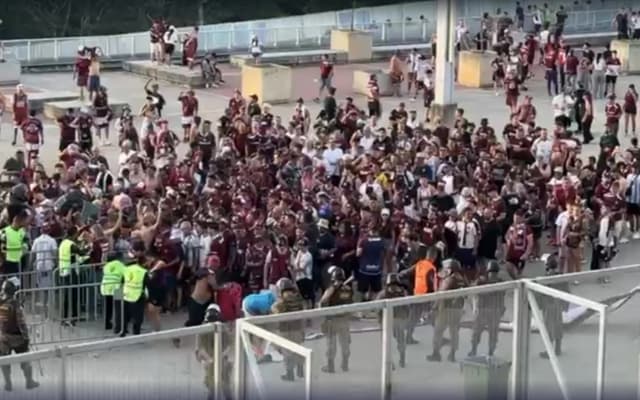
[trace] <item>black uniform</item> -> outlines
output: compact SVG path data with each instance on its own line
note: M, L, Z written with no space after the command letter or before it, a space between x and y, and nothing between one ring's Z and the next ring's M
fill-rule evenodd
M327 366L322 369L326 372L334 372L334 362L337 351L337 343L339 340L342 353L342 370L347 372L350 353L351 336L350 333L350 314L345 314L336 316L329 317L322 323L322 332L325 334L327 342L327 358L328 362ZM321 307L326 307L350 304L353 302L353 289L350 283L339 282L332 285L325 291L320 301Z

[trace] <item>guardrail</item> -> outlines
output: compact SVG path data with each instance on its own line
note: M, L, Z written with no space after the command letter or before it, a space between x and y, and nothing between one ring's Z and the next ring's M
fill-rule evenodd
M421 2L390 6L373 7L365 9L347 10L294 17L201 26L199 34L199 49L204 52L217 51L225 53L247 52L252 35L257 35L265 49L321 48L329 45L331 29L350 28L353 13L354 28L373 32L375 45L426 42L436 30L436 21L428 18L435 14L435 2ZM15 40L8 40L3 42L5 56L15 58L28 65L73 60L79 46L99 46L108 60L149 56L149 32L139 32L116 35ZM564 28L566 33L599 32L611 30L611 22L617 10L613 9L602 9L570 12ZM472 32L478 32L481 17L460 15ZM527 15L524 28L527 32L533 29L531 18ZM179 28L181 34L189 32L191 28Z

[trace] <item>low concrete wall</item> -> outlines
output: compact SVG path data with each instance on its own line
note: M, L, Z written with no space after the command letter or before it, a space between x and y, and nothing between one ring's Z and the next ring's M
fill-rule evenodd
M330 49L336 51L342 51L347 53L348 62L364 61L368 61L372 59L373 38L371 33L362 31L340 30L332 30L331 34Z
M355 70L353 73L353 91L358 94L367 95L369 94L368 83L372 74L376 76L381 96L393 96L393 90L389 73L383 70Z
M610 47L611 51L616 51L622 63L621 71L631 74L640 74L640 41L636 40L612 40Z
M145 61L129 61L123 62L122 66L123 70L159 80L181 85L187 85L194 88L201 88L205 85L201 70L198 66L191 70L189 68L179 65L159 65L148 60Z
M483 52L473 51L461 51L458 56L458 83L463 86L475 88L484 88L489 87L493 84L492 77L492 70L491 63L496 56L496 53L492 51Z
M19 61L13 60L5 60L0 63L0 86L16 85L20 83L21 71L21 65Z
M254 94L258 96L260 102L265 102L275 104L291 102L293 96L292 87L292 71L290 67L274 64L266 64L252 65L246 64L242 67L241 78L242 82L241 87L242 94L246 97Z
M44 104L44 116L51 119L57 119L64 115L66 111L71 108L77 111L82 107L86 106L86 103L79 100L48 102ZM120 115L124 107L130 107L127 102L114 99L109 99L109 105L114 115Z

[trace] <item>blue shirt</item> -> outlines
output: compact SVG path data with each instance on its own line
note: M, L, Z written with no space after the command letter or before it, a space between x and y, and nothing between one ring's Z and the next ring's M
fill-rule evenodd
M367 239L362 245L362 252L359 258L359 272L364 275L375 276L382 274L382 264L386 248L385 241L379 237L371 238Z
M633 204L640 204L640 176L636 174L632 174L627 177L627 184L628 186L626 198L627 202Z
M270 313L272 305L275 303L276 299L273 293L269 290L266 290L259 293L255 294L248 295L243 301L243 305L246 310L252 315L265 315Z

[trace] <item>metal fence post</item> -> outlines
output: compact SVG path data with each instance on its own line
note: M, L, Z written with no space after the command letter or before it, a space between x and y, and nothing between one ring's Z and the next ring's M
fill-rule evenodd
M57 39L54 39L53 42L53 49L54 59L57 60L59 59L59 43Z
M222 388L225 383L222 380L222 373L221 373L223 366L222 353L222 331L225 327L219 322L212 325L214 332L213 338L214 342L213 364L214 372L214 395L213 400L220 400L224 399Z
M391 398L391 386L392 356L391 358L393 335L393 325L394 311L392 306L385 304L382 317L382 359L381 363L382 368L381 373L381 400L387 400Z
M132 34L130 37L130 48L131 46L130 52L131 56L135 56L135 38Z
M59 392L60 400L66 400L67 396L67 386L66 388L67 382L67 361L66 348L64 347L57 348L58 356L61 362L60 367L60 373Z
M234 369L234 400L243 400L245 396L246 361L246 357L245 353L249 349L245 349L243 343L242 336L243 320L236 320L235 330Z
M296 47L300 47L300 29L298 26L295 31L295 45Z
M27 43L27 61L31 62L31 40L28 40Z
M513 339L512 360L513 364L512 377L512 381L510 387L510 399L526 400L528 392L528 375L529 355L530 333L530 311L528 306L527 293L527 289L523 281L520 281L514 291Z
M597 377L596 396L596 400L603 400L604 392L605 374L606 352L606 342L607 320L607 311L606 309L600 313L599 324L598 352L597 357Z

